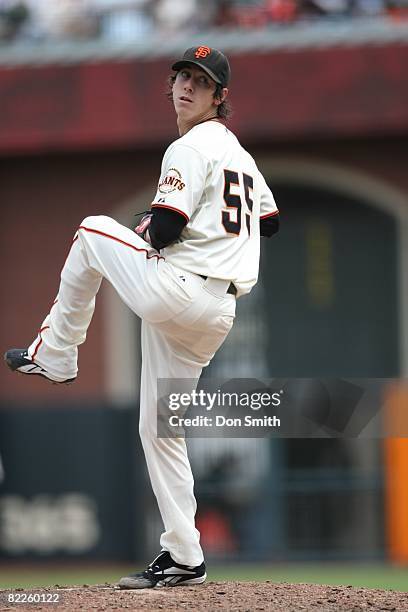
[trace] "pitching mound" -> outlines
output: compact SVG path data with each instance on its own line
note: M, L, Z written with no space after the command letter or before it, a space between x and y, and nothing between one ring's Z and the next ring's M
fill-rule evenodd
M0 591L0 611L13 611L54 610L85 611L96 610L105 611L126 609L146 611L189 610L208 611L220 610L253 612L257 610L288 611L311 610L336 612L349 611L408 611L408 593L363 588L322 586L318 585L274 583L268 581L263 583L247 582L209 582L203 585L133 591L120 591L113 585L105 585L74 587L55 587L27 590Z

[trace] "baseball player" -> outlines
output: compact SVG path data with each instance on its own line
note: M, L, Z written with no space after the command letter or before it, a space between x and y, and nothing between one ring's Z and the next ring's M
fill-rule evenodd
M140 433L152 486L165 525L160 539L161 552L143 572L121 578L120 588L139 588L203 583L206 578L206 570L195 522L196 502L193 491L193 480L184 438L157 438L157 382L159 378L192 379L197 380L227 336L234 322L236 299L250 292L258 277L261 235L269 237L279 229L279 214L272 194L253 159L223 122L230 111L227 102L230 66L224 54L205 45L188 49L172 67L174 73L169 79L180 137L165 151L156 194L150 209L134 232L106 216L86 217L78 228L62 271L58 296L29 349L11 349L4 357L10 369L29 375L40 375L56 383L67 383L76 379L78 345L84 342L94 309L96 296L103 278L110 282L123 300L142 320L142 361L140 407Z

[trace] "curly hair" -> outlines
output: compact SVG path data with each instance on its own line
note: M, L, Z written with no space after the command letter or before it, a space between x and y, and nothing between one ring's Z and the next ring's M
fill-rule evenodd
M230 118L233 112L231 104L228 100L224 100L221 104L217 106L217 116L222 119L226 121ZM166 97L171 101L173 101L173 87L177 74L178 73L168 76L167 81L167 86ZM221 99L223 87L220 84L216 83L216 87L213 96L214 99Z

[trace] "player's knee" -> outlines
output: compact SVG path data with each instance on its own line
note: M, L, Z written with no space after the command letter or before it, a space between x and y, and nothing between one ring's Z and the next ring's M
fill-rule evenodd
M88 228L89 229L100 230L104 227L106 227L106 222L110 220L110 218L106 216L102 215L97 215L93 216L88 216L80 223L80 227Z

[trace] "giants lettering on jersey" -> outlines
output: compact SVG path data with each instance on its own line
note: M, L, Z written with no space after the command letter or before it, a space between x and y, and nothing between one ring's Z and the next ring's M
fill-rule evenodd
M181 173L175 168L170 168L163 180L159 184L159 192L169 194L177 189L180 191L186 186L182 179Z

